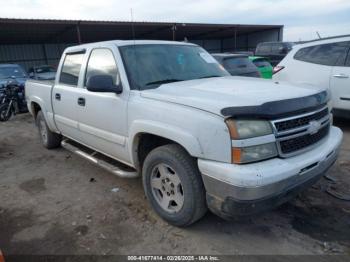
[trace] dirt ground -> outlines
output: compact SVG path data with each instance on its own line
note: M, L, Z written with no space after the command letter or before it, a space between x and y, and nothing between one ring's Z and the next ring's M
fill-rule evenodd
M315 185L292 201L275 210L239 221L226 221L209 213L200 221L192 226L184 229L177 228L169 225L156 216L145 199L140 179L120 179L63 149L47 150L40 145L36 129L29 113L16 116L6 123L0 123L0 248L6 254L95 254L100 255L123 254L292 254L350 254L350 201L341 200L332 196L326 192L328 187L339 193L350 193L350 121L336 119L335 124L344 130L344 138L339 158L329 173L337 182L323 178Z

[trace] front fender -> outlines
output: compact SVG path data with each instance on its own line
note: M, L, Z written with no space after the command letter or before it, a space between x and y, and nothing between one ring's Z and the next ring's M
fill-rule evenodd
M191 156L198 157L202 157L204 153L202 148L197 138L187 131L177 126L167 124L155 121L145 120L135 120L130 127L129 140L132 143L128 143L129 150L133 164L136 165L137 163L137 154L138 136L144 133L156 135L174 141L179 144L187 150Z

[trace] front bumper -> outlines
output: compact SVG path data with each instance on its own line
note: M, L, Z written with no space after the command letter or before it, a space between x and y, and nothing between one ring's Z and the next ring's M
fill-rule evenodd
M336 127L331 127L329 134L318 146L311 150L296 156L284 159L278 158L251 164L241 165L237 165L199 159L198 165L202 175L207 194L207 202L210 209L221 216L226 217L249 215L273 208L289 200L295 196L301 191L316 182L332 165L335 161L337 157L342 138L342 131Z

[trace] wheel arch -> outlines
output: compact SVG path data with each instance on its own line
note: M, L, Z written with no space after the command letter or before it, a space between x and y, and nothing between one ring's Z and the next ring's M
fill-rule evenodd
M150 151L159 146L172 143L177 144L184 148L189 155L193 157L199 157L203 155L203 151L198 140L194 136L182 129L178 127L156 122L153 121L149 122L142 121L138 121L132 125L131 130L130 137L129 150L131 159L133 164L136 168L141 170L142 163L145 158Z

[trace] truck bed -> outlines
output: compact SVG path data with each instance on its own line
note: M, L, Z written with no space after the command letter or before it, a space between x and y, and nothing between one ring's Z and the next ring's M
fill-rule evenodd
M54 85L54 81L46 80L41 81L39 80L28 80L25 84L25 90L26 100L28 104L28 108L31 114L33 114L32 106L28 103L33 103L33 102L38 104L41 106L44 113L46 116L46 113L52 113L51 94L52 89Z

